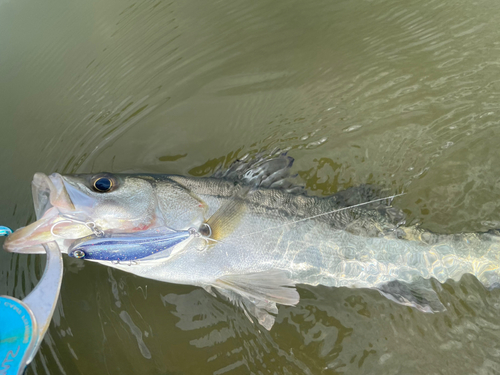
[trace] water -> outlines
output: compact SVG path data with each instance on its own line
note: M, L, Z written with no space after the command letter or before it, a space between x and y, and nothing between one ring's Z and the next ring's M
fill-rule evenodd
M500 227L500 193L498 147L500 136L500 31L500 3L490 0L448 2L431 0L351 1L139 1L120 0L67 2L59 0L0 0L0 224L16 228L34 220L30 191L31 176L37 171L52 173L145 171L203 176L249 152L280 147L296 158L295 171L311 193L323 195L365 182L408 193L394 202L408 214L408 221L438 232L477 231ZM448 310L440 314L425 314L390 302L374 291L301 286L301 303L296 307L280 307L277 323L270 333L259 329L238 309L198 288L156 282L65 256L65 273L59 302L50 330L27 374L500 374L500 290L487 291L472 276L434 287ZM22 298L33 288L43 271L44 258L0 252L0 293Z

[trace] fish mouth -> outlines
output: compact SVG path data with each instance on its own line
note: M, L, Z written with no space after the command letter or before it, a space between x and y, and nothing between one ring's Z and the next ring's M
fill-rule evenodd
M35 211L37 220L39 220L50 210L55 207L63 211L74 211L75 207L66 189L63 177L57 173L48 176L42 173L35 173L32 183L32 193Z
M4 249L10 252L34 254L45 253L42 244L51 241L60 241L71 237L78 238L81 236L88 235L90 230L81 224L76 224L66 219L67 215L75 214L75 206L68 192L71 188L70 184L60 174L55 173L48 176L42 173L36 173L33 178L32 185L32 192L35 212L37 221L27 226L17 230L12 234L8 236L4 244ZM65 237L57 234L55 228L57 226L60 233L66 233Z

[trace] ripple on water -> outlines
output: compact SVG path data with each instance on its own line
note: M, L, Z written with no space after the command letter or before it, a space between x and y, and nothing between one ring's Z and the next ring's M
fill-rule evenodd
M30 222L29 181L35 171L87 172L98 171L148 170L205 176L246 154L277 148L295 156L298 179L313 194L327 195L350 186L371 183L408 194L398 200L411 223L419 222L436 231L488 230L499 222L498 114L500 109L498 3L492 0L449 2L406 0L372 2L328 1L282 3L259 0L254 2L130 1L39 2L29 0L0 3L0 88L3 126L0 147L2 177L0 214L18 227ZM445 374L496 373L499 367L499 291L487 291L471 276L435 288L448 311L441 314L425 314L390 302L374 291L301 286L302 300L297 307L280 307L275 328L270 333L251 323L239 309L198 289L145 280L87 263L82 268L67 260L61 299L47 337L28 372L74 374L111 373L350 373L441 373ZM36 257L2 253L2 293L19 297L26 295L41 276L42 262Z

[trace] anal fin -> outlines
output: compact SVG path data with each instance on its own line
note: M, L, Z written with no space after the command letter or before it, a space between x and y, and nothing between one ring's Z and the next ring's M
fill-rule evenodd
M270 330L274 324L275 318L272 314L277 314L278 310L276 304L291 305L296 305L299 301L300 297L293 282L287 276L287 272L280 270L268 270L268 271L243 274L227 275L217 279L213 285L217 290L234 304L242 308L251 321L250 315L254 316L263 327Z
M429 313L433 313L446 311L446 307L441 302L437 294L433 288L430 280L421 278L410 284L400 281L394 281L381 285L376 288L383 296L399 304L413 307L423 312Z

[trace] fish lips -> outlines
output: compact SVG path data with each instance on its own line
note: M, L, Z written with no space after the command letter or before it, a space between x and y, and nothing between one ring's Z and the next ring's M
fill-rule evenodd
M71 187L60 174L55 173L48 176L42 173L36 173L33 178L32 185L32 193L37 221L25 227L18 229L12 234L8 236L3 246L6 251L20 253L30 253L34 254L45 253L45 249L40 244L61 239L54 236L52 229L57 221L61 219L61 215L73 213L76 210L68 190L77 190Z
M66 188L66 184L64 179L60 174L55 173L48 176L42 173L36 173L33 178L32 185L32 193L35 211L37 220L41 219L45 214L48 211L53 207L57 207L61 212L70 212L75 210L75 207L70 197Z

